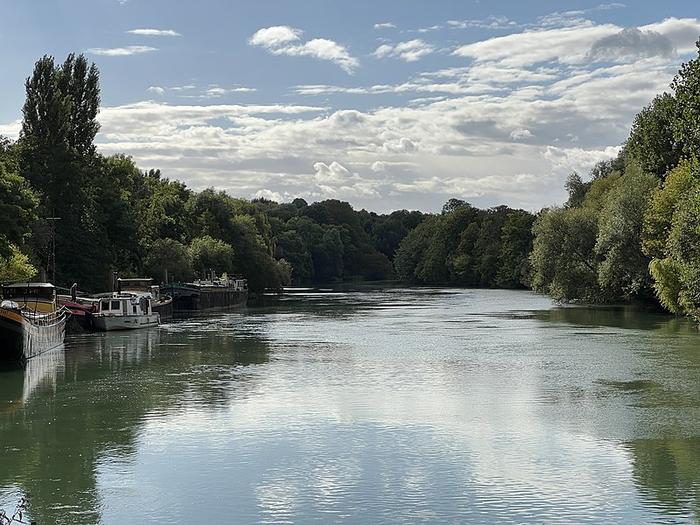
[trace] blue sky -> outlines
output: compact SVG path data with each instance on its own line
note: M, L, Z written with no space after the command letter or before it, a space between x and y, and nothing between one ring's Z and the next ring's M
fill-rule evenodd
M379 212L405 207L436 211L449 197L460 197L483 207L503 203L533 210L562 201L564 178L574 169L585 173L594 162L615 154L636 112L667 86L681 62L696 55L694 43L700 35L700 10L695 1L560 2L546 1L398 1L390 2L278 1L240 2L222 1L174 2L170 0L0 0L0 43L7 51L0 60L0 134L17 137L24 82L37 58L49 53L61 60L70 52L83 52L100 67L102 87L100 150L106 154L121 152L132 155L142 169L155 168L198 189L213 186L243 197L264 196L281 200L338 198Z

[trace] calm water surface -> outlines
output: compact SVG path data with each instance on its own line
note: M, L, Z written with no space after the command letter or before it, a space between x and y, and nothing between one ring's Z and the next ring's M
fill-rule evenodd
M269 307L174 322L149 331L71 336L62 350L40 357L24 371L0 372L0 507L11 508L23 493L31 494L31 516L40 524L419 523L700 523L700 334L685 320L618 309L556 308L548 299L525 292L369 288L351 292L299 292Z

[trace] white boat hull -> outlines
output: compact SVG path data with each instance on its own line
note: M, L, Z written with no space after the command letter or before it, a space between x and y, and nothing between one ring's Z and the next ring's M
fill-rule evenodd
M156 327L159 323L159 315L156 313L147 315L103 315L96 315L93 319L95 328L102 331L129 330Z

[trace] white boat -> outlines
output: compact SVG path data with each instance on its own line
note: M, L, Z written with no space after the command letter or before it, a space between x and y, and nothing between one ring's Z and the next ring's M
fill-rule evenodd
M159 314L153 311L153 298L150 293L116 292L107 297L102 297L98 304L98 310L93 316L95 328L102 331L127 330L146 328L158 326L160 318Z

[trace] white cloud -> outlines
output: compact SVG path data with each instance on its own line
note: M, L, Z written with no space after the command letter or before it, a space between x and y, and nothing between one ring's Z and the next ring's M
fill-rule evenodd
M432 26L419 28L415 31L419 33L426 33L440 30L444 27L443 26L438 24Z
M250 93L258 91L254 88L241 86L237 86L226 88L216 85L211 85L202 93L201 98L218 98L229 94L240 93Z
M378 23L374 24L374 29L394 29L397 27L394 23L390 22L381 22L383 23Z
M338 65L347 73L352 74L359 65L359 61L349 54L348 50L342 45L334 41L323 38L317 38L304 42L300 41L304 31L287 26L274 26L258 30L248 41L250 45L263 47L272 54L276 55L299 56L307 56L332 62Z
M197 92L197 85L192 85L172 86L168 87L162 86L150 86L147 91L161 96L167 93L171 93L175 94L181 98L192 99L208 99L219 98L226 95L257 92L256 88L235 85L230 87L223 87L216 84L211 84L205 88L200 88Z
M329 164L322 162L316 162L313 166L315 172L314 181L317 187L315 190L326 198L332 198L340 196L346 198L350 196L375 198L381 196L377 190L378 184L376 180L366 179L361 177L356 173L352 173L344 166L336 161L334 161Z
M510 133L510 137L514 140L519 140L531 138L534 135L527 129L520 128L514 130Z
M281 193L272 191L268 189L262 189L254 192L253 198L258 199L264 199L273 201L278 202L284 202L290 200L288 196L283 196Z
M624 28L618 33L604 37L594 42L588 55L594 60L598 59L611 60L620 59L624 60L639 57L671 57L675 53L673 44L669 38L655 31L647 30L643 31L636 28Z
M407 62L414 62L432 53L436 49L421 39L412 40L395 44L385 44L381 45L374 51L373 55L378 58L382 58L391 57L398 58Z
M109 56L127 56L152 52L157 50L157 48L140 45L133 45L135 46L130 46L114 48L93 48L87 49L88 53L96 55Z
M580 25L573 27L568 27L521 32L461 46L454 50L453 55L466 58L470 58L478 62L495 62L512 67L521 67L553 62L569 65L584 64L588 62L588 53L594 43L601 39L618 33L620 28L610 24L603 25Z
M579 173L586 173L592 169L596 163L615 157L621 148L617 146L611 146L594 150L578 148L563 148L552 146L548 146L543 153L543 157L550 162L555 169L560 172L570 172L575 171Z
M161 29L145 28L140 29L136 29L128 30L127 33L142 36L165 36L176 37L183 36L175 30L169 29L165 30Z
M482 207L502 203L534 209L564 200L563 182L572 169L585 173L595 162L614 156L628 132L633 116L670 82L700 29L696 19L670 19L639 28L640 32L653 31L671 40L677 55L626 53L612 61L591 61L591 48L604 37L619 35L623 27L586 21L563 27L540 27L459 47L463 52L460 66L424 71L392 84L334 86L322 83L294 86L292 94L310 96L400 94L426 93L423 98L403 97L390 107L382 97L383 107L336 110L327 103L310 105L280 104L265 105L219 104L201 97L214 97L246 87L233 85L152 86L150 91L194 98L199 105L146 102L102 109L100 116L99 150L106 154L122 152L132 155L142 168L156 167L196 188L212 186L240 195L289 200L298 196L310 200L332 197L380 211L400 207L438 209L449 196L468 198ZM264 49L292 48L308 44L299 30L256 33L258 42L273 42ZM2 129L18 130L17 122Z
M460 46L453 51L453 55L471 59L477 62L492 62L504 66L524 68L542 64L555 64L559 66L587 66L591 58L591 49L602 44L610 49L610 45L617 44L617 57L629 60L650 56L670 56L669 47L665 42L670 41L673 47L681 53L693 52L695 42L700 34L700 22L696 19L683 19L669 18L660 23L647 25L634 29L627 29L611 24L596 24L588 20L578 19L570 25L563 27L547 27L534 29ZM642 35L630 44L630 36L638 36ZM620 46L625 46L624 52L620 52ZM567 16L575 12L567 12Z
M249 45L262 46L268 48L275 48L291 42L299 41L304 31L287 26L272 26L274 27L263 28L257 31L249 40Z
M661 22L640 27L639 29L643 31L650 31L658 33L670 39L675 49L682 54L693 53L696 49L695 44L700 36L700 20L693 18L685 18L681 19L675 18L667 18Z
M490 16L485 19L450 20L447 21L447 26L454 29L469 29L473 28L488 29L512 29L520 26L518 23L506 17L500 16Z
M0 136L7 137L15 141L19 136L22 125L19 119L15 121L7 124L0 124Z

